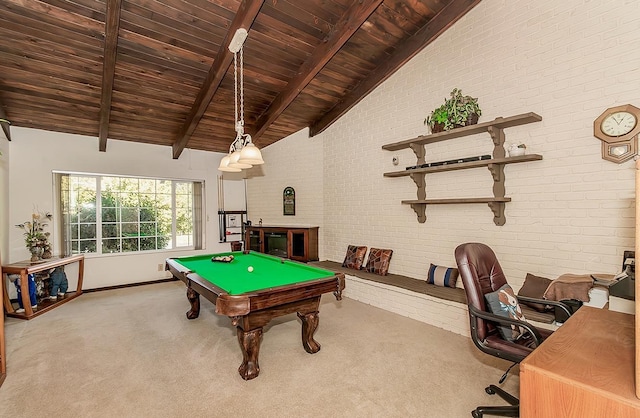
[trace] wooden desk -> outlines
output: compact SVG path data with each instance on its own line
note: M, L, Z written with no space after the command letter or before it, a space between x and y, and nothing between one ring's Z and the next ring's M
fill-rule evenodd
M635 328L633 315L583 306L537 349L520 364L520 418L590 418L612 417L619 418L640 418L640 401L635 394Z
M82 288L84 265L84 254L79 254L66 257L54 257L41 263L33 264L29 261L24 261L2 266L3 289L2 287L4 306L8 316L24 319L31 319L75 298L82 294ZM78 272L77 287L75 291L67 292L64 298L54 301L42 301L38 306L38 310L34 312L29 298L28 281L28 274L52 269L56 267L69 264L78 262ZM10 274L19 274L21 277L21 293L25 313L16 313L8 295L7 282L7 276Z

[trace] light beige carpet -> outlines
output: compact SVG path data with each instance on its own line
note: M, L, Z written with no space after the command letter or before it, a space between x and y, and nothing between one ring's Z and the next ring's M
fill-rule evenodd
M190 321L184 316L189 307L182 281L85 294L31 321L6 318L8 376L0 390L0 417L389 417L470 417L470 411L478 405L505 404L501 399L484 393L485 385L496 382L510 364L479 352L468 338L346 298L338 302L330 295L323 296L320 312L320 324L314 338L322 345L321 351L311 356L302 349L300 320L294 314L276 319L266 327L260 353L260 374L255 380L245 381L236 372L242 358L235 331L228 318L214 314L214 306L203 298L200 318ZM517 395L518 379L516 367L503 386Z

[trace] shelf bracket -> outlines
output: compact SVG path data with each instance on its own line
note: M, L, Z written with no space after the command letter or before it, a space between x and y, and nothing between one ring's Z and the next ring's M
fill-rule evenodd
M410 175L417 187L417 200L426 200L426 173L414 173ZM418 222L422 223L426 222L426 205L424 204L412 203L411 206L418 218ZM424 162L424 156L423 159Z
M505 207L505 202L488 202L488 205L494 214L494 221L495 225L499 226L503 226L506 222L506 218L504 213Z
M425 156L426 155L425 146L420 144L411 144L410 147L415 154L417 158L417 164L418 166L426 163Z
M419 224L420 223L425 223L426 221L426 204L414 203L410 205L416 214L418 219Z
M426 174L424 173L412 173L410 176L416 185L417 187L417 199L420 200L425 200L426 198Z
M507 155L504 148L505 138L504 129L493 126L488 126L487 130L491 137L494 144L493 157L494 159L499 158L503 158Z
M493 191L494 197L499 198L505 196L505 185L504 164L489 164L487 167L491 173L494 183L493 187Z

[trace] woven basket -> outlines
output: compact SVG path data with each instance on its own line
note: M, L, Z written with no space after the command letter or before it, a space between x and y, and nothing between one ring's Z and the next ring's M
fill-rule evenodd
M470 125L474 125L478 123L479 118L478 114L473 113L475 114L471 114L464 125L456 125L451 128L452 129ZM433 134L445 131L444 126L444 124L436 122L431 130Z

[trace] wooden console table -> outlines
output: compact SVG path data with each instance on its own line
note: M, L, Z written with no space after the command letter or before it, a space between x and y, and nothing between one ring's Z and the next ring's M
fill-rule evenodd
M31 319L75 298L82 294L82 288L84 265L84 254L79 254L66 257L54 257L41 263L33 264L29 261L24 261L2 266L2 275L3 281L2 288L4 307L8 316L23 319ZM67 292L63 298L54 301L50 300L45 300L39 303L37 311L34 311L31 307L28 286L28 274L49 270L59 266L71 264L77 262L78 264L78 273L77 288L75 291ZM19 274L21 279L21 293L25 313L17 313L14 308L9 298L7 286L7 276L10 274Z
M640 402L635 393L635 340L634 315L583 306L520 364L520 418L598 418L602 417L635 418L640 417Z

